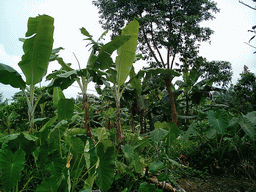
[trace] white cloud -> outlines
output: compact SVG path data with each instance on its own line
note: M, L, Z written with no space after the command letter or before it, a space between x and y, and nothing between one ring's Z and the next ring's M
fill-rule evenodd
M216 19L203 23L204 26L207 26L214 30L214 33L211 38L211 44L207 43L202 43L200 50L200 54L205 57L209 60L229 61L232 65L233 71L233 83L235 83L239 77L239 75L243 70L243 66L247 65L252 72L255 71L255 54L253 54L253 49L244 43L248 41L251 37L251 33L248 33L248 29L255 25L254 21L251 16L255 16L255 11L249 9L245 7L237 1L231 0L224 1L218 0L216 5L221 8L220 13L216 13Z

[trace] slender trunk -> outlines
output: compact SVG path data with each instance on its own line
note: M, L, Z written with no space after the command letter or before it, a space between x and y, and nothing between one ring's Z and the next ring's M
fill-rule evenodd
M147 129L147 117L146 119L147 114L144 114L144 123L143 121L144 125L144 130L146 133Z
M154 125L152 121L152 118L151 113L148 113L149 124L150 126L150 131L153 131L154 129Z
M120 147L121 143L122 144L124 136L122 131L121 122L120 107L120 101L117 101L116 106L117 117L116 122L116 141Z
M143 116L142 109L138 108L139 115L140 129L140 133L143 134L144 133L143 126Z
M172 122L174 122L177 126L178 120L178 115L176 109L174 97L171 87L172 83L172 79L171 79L167 77L166 79L165 77L165 82L169 96L171 106L172 118Z
M189 98L186 92L186 110L185 115L188 116L189 114ZM189 123L189 119L185 119L186 125L186 129L188 129Z
M135 122L133 113L131 113L131 123L130 123L133 135L135 132Z
M88 97L86 93L84 93L83 96L83 103L84 111L85 115L84 113L85 124L85 128L87 132L87 136L91 138L95 146L95 141L93 136L90 124L89 109Z
M28 110L29 125L29 133L33 133L34 125L34 112L32 110Z
M106 129L110 130L111 129L110 126L110 120L107 116L105 119L105 123Z

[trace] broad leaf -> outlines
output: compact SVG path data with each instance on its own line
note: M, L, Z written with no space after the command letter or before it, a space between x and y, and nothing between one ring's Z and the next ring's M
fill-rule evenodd
M42 79L46 74L50 57L51 55L53 43L53 34L54 28L53 24L54 20L52 17L45 15L40 15L34 18L30 17L28 21L28 29L25 36L29 38L25 40L23 46L24 54L21 61L20 60L19 65L23 72L26 77L26 84L30 85L34 85L37 83L41 82Z
M86 144L84 148L84 155L86 163L87 169L90 169L90 172L89 172L91 175L95 173L96 164L98 160L96 153L96 149L91 140L88 140L87 139Z
M157 189L155 185L156 184L149 184L145 182L140 184L140 189L139 187L140 191L141 192L162 192L162 190L161 189Z
M38 131L42 133L46 128L51 126L55 123L58 118L58 115L55 116L48 121L48 122Z
M117 84L119 87L124 83L127 78L129 74L133 63L135 58L135 53L137 45L138 33L139 29L139 25L138 21L135 20L131 22L123 29L122 34L123 35L129 35L131 38L117 50L117 53L118 55L116 59L117 82Z
M72 99L60 99L58 103L58 117L60 121L64 119L67 119L68 120L72 118L74 110L74 100Z
M4 84L8 85L8 84L15 88L19 88L24 89L26 88L26 84L23 80L20 74L15 70L11 67L7 65L3 64L0 63L0 82Z
M131 87L135 89L136 89L137 93L137 95L140 95L142 92L142 87L140 78L136 77L135 70L134 72L134 67L132 66L130 73L131 83Z
M3 149L0 154L0 161L1 179L3 188L7 191L9 191L18 184L18 182L20 179L20 173L24 168L25 165L23 164L26 162L25 155L26 155L24 151L21 149L19 149L13 154L11 150L7 149Z
M251 121L252 124L256 126L256 111L253 111L249 113L245 116Z
M92 192L92 188L95 180L95 175L92 175L88 176L88 177L84 182L84 186L82 190L79 191L82 192Z
M49 145L53 146L56 149L60 152L62 151L61 146L62 148L61 144L61 140L63 139L61 139L65 131L67 130L68 126L68 122L65 120L63 120L59 122L51 131L48 137L50 138L48 139Z
M37 186L36 190L34 191L37 192L56 192L58 189L58 178L57 178L53 176L52 176L48 178L44 180L43 180L41 184Z
M88 62L88 67L93 68L99 68L102 70L109 69L112 65L113 67L113 61L111 57L112 53L129 40L132 37L125 35L121 35L116 37L112 40L112 41L103 46L102 46L101 50L100 50L95 62L90 64L90 66ZM92 65L93 64L95 65Z
M127 144L123 146L122 144L121 148L123 152L125 157L129 163L131 163L134 157L134 152L131 146Z
M156 129L150 132L150 137L153 141L158 143L159 142L168 134L168 131L161 128L159 127L162 127L161 121L160 123L159 121L155 123L155 125Z
M245 133L250 136L252 140L256 140L256 125L255 127L251 121L250 121L248 117L244 116L240 118L239 124Z
M0 142L7 146L5 147L13 151L15 151L19 149L19 148L24 150L27 153L25 154L30 154L35 150L36 146L35 142L38 138L32 135L31 135L24 133L18 133L14 134L8 135L2 138L1 138Z
M97 150L97 155L99 158L99 165L97 170L98 176L96 180L96 183L99 188L104 192L108 191L114 179L115 168L114 159L114 147L108 147L104 153L104 147L102 143L99 143Z
M162 170L164 166L164 163L160 161L158 162L152 162L149 166L149 171L153 174L159 173L157 172L161 170Z
M207 116L210 127L216 130L219 134L223 135L226 134L229 121L228 122L228 118L226 112L222 110L219 110L215 112L211 110L207 112Z
M65 97L60 87L54 87L53 92L53 107L57 107L56 108L58 107L58 103L60 99L65 99Z
M171 123L163 122L162 123L162 128L168 131L168 134L167 134L165 143L168 147L169 148L175 139L179 136L180 132L180 130L176 124L172 122Z

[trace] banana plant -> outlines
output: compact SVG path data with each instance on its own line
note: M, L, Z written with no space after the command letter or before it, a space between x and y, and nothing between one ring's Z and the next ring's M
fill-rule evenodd
M110 42L104 45L101 41L105 35L106 35L107 31L103 33L97 41L94 41L92 37L89 33L85 28L80 28L81 33L87 37L85 40L89 40L91 42L87 45L92 45L91 52L90 56L88 60L85 68L82 68L77 58L76 58L79 66L78 70L71 68L69 64L65 63L62 58L58 57L57 59L58 63L62 66L61 70L55 72L51 74L46 77L47 81L53 79L49 86L50 87L59 87L63 90L67 88L71 85L76 81L79 86L83 96L83 100L82 102L84 110L85 128L87 131L87 136L92 138L93 142L94 140L93 135L91 130L89 114L89 105L87 93L87 88L88 84L92 81L98 84L102 84L101 77L105 73L98 70L98 68L103 70L107 68L112 65L111 59L109 55L110 55L123 44L128 41L130 37L126 35L122 35L115 38ZM102 63L100 67L99 68L99 63Z
M23 91L26 98L28 107L29 127L30 132L33 132L34 122L34 115L35 109L41 97L40 95L35 101L34 96L35 85L41 82L43 78L46 74L50 58L51 58L53 42L54 20L53 18L47 15L40 15L34 18L30 17L28 20L28 29L25 35L26 39L20 39L24 42L23 46L24 54L21 60L18 64L26 78L26 81L24 81L19 73L11 67L4 64L0 64L0 82L4 84L8 84L15 88L19 88ZM29 87L29 95L25 90L27 84Z
M95 65L99 65L99 69L103 70L107 69L106 73L106 77L107 81L103 81L104 85L110 86L110 81L113 85L111 91L115 99L116 105L116 114L117 112L116 123L117 126L116 131L116 141L118 144L122 143L124 136L121 125L120 108L120 104L121 98L126 86L125 82L132 68L133 63L135 60L135 53L137 44L139 25L138 21L134 20L129 23L122 31L122 35L117 38L121 38L123 36L130 39L117 49L117 56L114 64L112 60L111 55L113 51L110 53L104 50L100 52L96 60Z

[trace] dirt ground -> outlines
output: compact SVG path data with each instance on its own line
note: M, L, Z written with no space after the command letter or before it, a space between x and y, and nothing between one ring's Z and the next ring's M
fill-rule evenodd
M229 176L210 176L204 179L193 178L189 179L180 179L178 183L180 187L181 187L179 191L194 192L256 192L256 181L250 181L246 178L239 178L231 175ZM180 190L183 188L185 190Z

